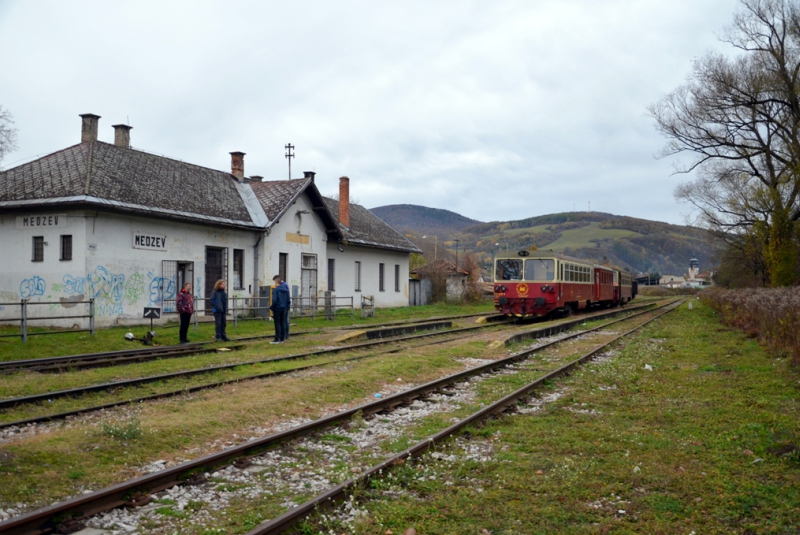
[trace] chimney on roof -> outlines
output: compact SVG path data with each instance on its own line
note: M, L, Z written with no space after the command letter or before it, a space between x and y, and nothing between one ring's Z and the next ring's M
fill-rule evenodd
M82 120L81 142L92 141L96 141L98 137L98 127L100 116L92 114L81 114Z
M247 153L240 152L231 152L231 173L240 181L244 179L244 155Z
M343 175L339 180L339 222L346 227L349 227L350 198L349 189L349 178Z
M253 182L262 182L263 180L263 176L257 175L252 175L249 180Z
M131 126L122 124L112 125L115 131L114 142L115 146L127 148L130 148L130 131L132 128Z
M304 174L304 178L306 179L310 178L313 183L314 181L315 175L316 173L312 171L305 171Z

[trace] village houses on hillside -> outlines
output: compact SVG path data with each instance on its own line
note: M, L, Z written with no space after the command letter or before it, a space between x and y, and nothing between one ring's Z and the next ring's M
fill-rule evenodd
M69 307L78 301L94 299L97 325L115 324L142 318L143 307L159 307L168 312L174 310L174 297L184 282L192 282L197 296L208 297L217 279L227 280L230 294L248 299L266 295L273 276L279 274L289 283L294 299L308 303L330 291L337 297L352 297L358 308L361 295L373 295L376 307L408 305L409 254L422 252L412 243L360 205L350 204L349 178L340 177L338 201L323 197L315 185L315 173L307 171L301 179L270 181L244 175L244 152L231 152L231 172L218 171L130 148L130 125L114 125L114 144L98 141L99 115L83 114L80 143L0 173L0 248L5 256L0 276L0 302L47 301ZM30 307L28 315L55 316L46 306Z

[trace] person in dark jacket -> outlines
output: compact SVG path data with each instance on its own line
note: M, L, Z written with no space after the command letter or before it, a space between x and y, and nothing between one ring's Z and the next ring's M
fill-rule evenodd
M215 284L210 298L210 302L215 319L215 325L216 341L230 341L226 334L226 317L228 310L228 305L226 289L226 284L224 280L218 280Z
M273 279L275 286L272 293L272 302L269 309L273 312L273 316L275 327L275 338L270 344L284 343L288 334L286 326L289 308L291 303L290 294L288 289L288 285L282 283L281 275L276 275Z
M193 298L191 294L192 284L187 282L183 286L176 299L176 308L180 316L180 321L179 338L182 345L190 342L187 337L189 324L191 317L194 312L193 303Z
M284 324L285 324L284 339L285 341L289 339L290 335L289 329L290 325L290 309L291 299L289 296L289 305L287 305ZM287 295L291 296L288 283L282 279L281 285L286 289Z

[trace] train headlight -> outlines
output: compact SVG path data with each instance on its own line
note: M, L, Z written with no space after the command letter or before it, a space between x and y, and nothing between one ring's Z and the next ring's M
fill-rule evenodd
M554 288L552 285L548 285L548 291L553 292Z
M542 286L541 290L543 291L541 292L546 292L548 288L547 285L543 285L545 286Z

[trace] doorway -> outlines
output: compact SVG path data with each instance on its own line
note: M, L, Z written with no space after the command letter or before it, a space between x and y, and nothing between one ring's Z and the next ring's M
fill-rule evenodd
M210 297L211 293L213 292L215 283L221 279L227 282L228 262L227 248L213 247L206 246L205 281L204 289L206 298ZM211 313L211 307L210 302L206 301L205 309L206 313Z

